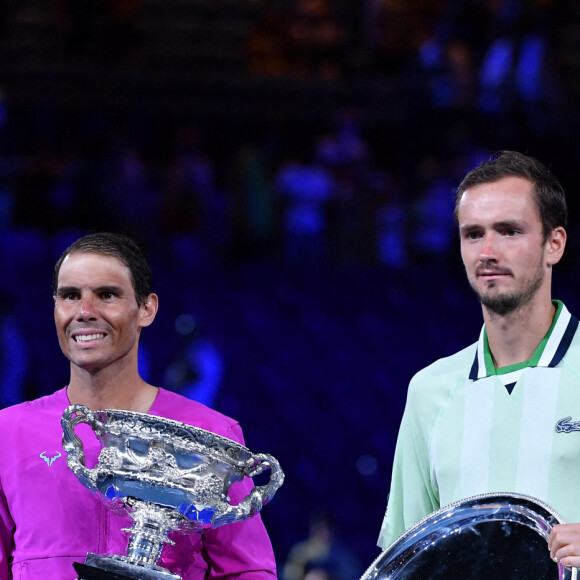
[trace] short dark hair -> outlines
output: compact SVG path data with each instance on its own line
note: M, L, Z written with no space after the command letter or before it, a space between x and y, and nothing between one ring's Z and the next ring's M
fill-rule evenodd
M469 172L458 186L454 213L456 221L458 221L458 210L461 197L466 190L475 186L498 181L503 178L512 176L526 179L533 184L534 197L539 211L545 243L554 228L567 225L567 210L564 189L548 168L533 157L514 151L500 151L491 157L489 161L483 162Z
M96 232L82 237L69 246L63 253L55 265L53 277L53 293L56 297L58 285L58 278L61 266L65 258L72 253L93 253L117 258L129 268L132 286L135 292L136 299L139 306L143 306L152 290L152 275L150 267L144 254L138 245L134 240L123 234L106 232Z

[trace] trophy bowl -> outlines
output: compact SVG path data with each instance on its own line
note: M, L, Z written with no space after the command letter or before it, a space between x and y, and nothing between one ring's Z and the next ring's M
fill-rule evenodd
M487 580L491 578L515 580L576 580L577 570L564 568L551 560L547 542L551 527L564 521L549 505L533 497L514 493L487 493L467 498L444 507L432 513L406 531L381 553L362 576L361 580L444 580Z
M266 454L254 454L241 444L217 434L180 422L143 413L112 409L93 411L82 405L71 405L62 415L63 446L67 454L67 464L82 484L103 498L110 507L125 509L133 521L132 527L122 529L130 534L127 555L104 555L88 554L84 564L74 564L82 579L115 578L135 578L146 580L182 580L179 576L157 565L164 545L174 543L168 536L169 532L199 533L253 517L270 501L283 482L284 475L276 459ZM82 440L73 432L81 422L91 427L102 447L95 468L86 468ZM254 488L238 505L231 505L228 493L231 485L248 477L256 477L267 469L271 470L268 484Z

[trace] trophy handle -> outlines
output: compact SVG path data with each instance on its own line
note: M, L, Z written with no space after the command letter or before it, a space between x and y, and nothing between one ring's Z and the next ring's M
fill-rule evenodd
M271 469L269 482L266 485L255 487L250 495L255 494L259 494L261 498L261 505L265 505L270 502L273 497L284 481L284 474L279 463L273 456L266 454L257 454L253 456L258 462L248 474L252 478L262 473L267 468Z
M269 482L266 485L254 487L250 493L236 506L231 506L223 513L219 517L216 527L225 524L250 518L261 511L262 507L270 502L276 492L280 487L284 480L284 474L277 460L269 454L256 454L251 458L257 462L246 475L252 478L260 474L267 468L271 470Z
M100 430L100 424L90 409L83 405L76 404L68 407L65 411L61 419L61 423L63 430L63 447L67 454L67 462L69 467L81 482L89 489L95 490L95 480L92 469L88 469L85 464L85 457L83 443L79 437L75 434L74 430L77 425L81 423L88 423L94 431Z

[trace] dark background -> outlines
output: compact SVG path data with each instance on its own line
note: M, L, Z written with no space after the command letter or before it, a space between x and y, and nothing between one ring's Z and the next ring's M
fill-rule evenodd
M376 542L386 504L394 446L408 382L418 369L475 341L481 325L480 307L465 282L451 218L455 188L467 170L499 149L516 149L537 157L554 171L567 191L571 215L567 256L555 272L555 294L578 314L578 152L580 45L579 10L575 2L496 0L368 0L177 0L92 1L2 0L0 6L0 262L2 405L54 392L68 381L68 364L59 351L52 320L51 269L63 249L79 235L102 228L134 235L151 259L160 308L157 321L143 335L143 372L151 383L181 390L185 383L207 385L202 394L217 409L240 420L250 450L274 454L286 471L286 483L263 512L281 569L291 547L307 535L310 515L322 509L333 514L336 532L357 556L361 573L378 554ZM200 357L187 361L185 348L193 346Z

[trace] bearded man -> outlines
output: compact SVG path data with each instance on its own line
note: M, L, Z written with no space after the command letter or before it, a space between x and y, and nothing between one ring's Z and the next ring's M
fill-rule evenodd
M460 352L435 362L415 375L410 384L396 450L388 505L378 544L385 550L397 537L428 514L461 499L484 493L515 493L528 495L546 502L568 522L580 522L580 341L578 321L560 301L551 299L552 267L561 260L566 244L567 208L563 189L551 172L534 158L515 152L503 151L469 172L457 189L455 215L459 228L461 255L469 283L481 302L484 324L477 342ZM552 557L566 567L580 567L580 524L564 524L553 527L548 544Z

